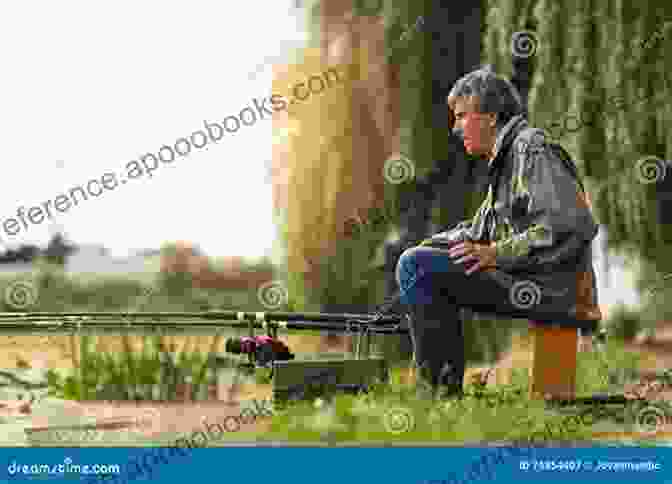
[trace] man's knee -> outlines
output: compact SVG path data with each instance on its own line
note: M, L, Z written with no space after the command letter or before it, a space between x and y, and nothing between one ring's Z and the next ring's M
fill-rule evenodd
M396 277L397 281L401 286L401 280L406 277L413 273L417 270L417 256L420 249L419 247L412 247L405 250L401 255L398 260L396 268Z
M410 262L416 262L418 255L424 248L415 246L404 250L399 258L398 265L404 264L408 264Z

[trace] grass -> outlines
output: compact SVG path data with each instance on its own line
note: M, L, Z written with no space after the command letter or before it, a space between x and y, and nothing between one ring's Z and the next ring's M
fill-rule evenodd
M615 430L631 432L637 438L634 416L639 408L619 409L606 418L592 419L591 425L567 424L568 415L579 414L580 408L554 409L542 401L528 398L529 376L525 368L514 369L510 384L488 388L473 382L466 384L464 398L439 402L419 399L410 385L401 381L407 369L404 365L392 369L390 383L374 385L368 394L326 396L279 407L268 425L252 433L224 435L220 442L247 440L342 444L355 443L377 445L393 442L399 443L478 444L497 442L536 444L555 442L591 444L596 425L608 424ZM184 351L175 359L172 376L162 375L161 355L166 351L158 337L146 339L141 352L128 348L121 354L89 351L90 343L84 336L80 372L63 379L51 373L49 382L52 392L64 398L85 399L107 399L111 388L117 391L114 399L151 399L157 397L135 393L136 386L162 383L167 392L162 398L174 399L176 386L192 378L194 397L200 383L210 384L212 363L204 353ZM637 379L639 364L639 355L625 352L621 341L611 340L603 353L580 353L577 371L577 391L579 395L621 392L624 384ZM257 383L270 383L260 371L257 377Z
M167 347L161 336L147 336L142 338L142 351L136 352L127 338L123 340L124 348L122 353L94 351L93 336L81 336L81 363L73 374L64 376L52 370L47 371L47 379L50 389L50 394L60 398L78 400L181 400L178 390L190 385L190 400L207 399L208 389L216 385L216 372L218 368L233 368L235 362L233 358L215 361L216 349L220 344L221 336L213 337L211 352L206 353L195 350L190 351L186 349L174 355L176 349Z
M110 399L117 400L132 400L157 398L151 392L152 385L161 387L162 399L176 399L178 388L188 383L192 385L192 395L194 399L203 385L211 385L215 368L214 357L222 343L223 335L209 336L209 350L204 352L186 346L180 351L163 336L71 336L70 341L73 372L49 370L47 374L51 394L60 398L80 400ZM123 278L117 275L93 278L89 274L71 276L54 266L42 263L36 265L33 273L17 275L7 274L0 278L0 288L8 291L17 279L24 283L20 301L34 300L34 305L14 307L6 296L2 300L5 312L76 312L80 311L131 312L176 311L192 312L216 309L260 311L264 308L257 299L256 290L244 291L225 291L194 289L187 278L176 275L165 277L159 275ZM104 342L110 344L115 341L121 341L121 351L101 351ZM233 366L233 360L220 359L216 366ZM141 351L137 351L133 342L141 343ZM178 338L190 343L190 336ZM31 362L25 362L24 366L29 367Z
M464 399L437 403L418 399L406 383L402 383L402 375L407 369L402 365L393 369L391 384L377 385L366 395L338 395L331 399L306 401L278 410L267 426L254 434L225 436L225 440L251 438L261 441L352 443L368 444L425 442L459 445L492 442L537 442L544 439L543 432L547 427L564 429L561 441L590 442L595 425L566 426L567 414L550 408L542 402L528 399L529 377L524 368L513 372L511 384L486 389L472 382L468 383ZM123 400L152 399L156 397L145 392L148 385L161 385L163 399L175 399L178 387L186 383L193 384L192 397L199 392L199 384L211 384L213 366L212 355L216 353L220 341L213 335L209 351L203 352L185 348L173 357L174 349L159 337L144 336L139 351L132 345L130 336L123 337L121 351L101 351L96 345L95 337L79 336L78 342L81 353L72 374L65 376L51 371L48 376L51 393L66 399L108 399ZM31 311L198 311L220 308L240 308L248 311L263 310L256 298L255 290L235 303L230 293L191 290L186 279L155 280L152 284L116 278L80 281L55 271L42 271L31 277L40 295ZM577 391L579 395L622 391L623 384L638 377L639 357L624 351L621 342L614 340L608 344L604 358L598 353L579 353ZM636 435L631 411L623 423L612 418L611 424Z
M390 385L378 385L370 394L354 395L337 395L330 401L318 400L293 405L278 413L263 436L262 440L304 442L308 443L327 442L332 444L361 443L374 445L392 442L406 443L479 444L497 442L543 444L546 440L591 443L595 425L605 423L630 432L637 438L634 417L639 408L624 409L622 405L611 417L589 425L568 425L568 415L577 414L581 409L575 408L561 412L538 400L528 398L529 376L524 369L514 370L510 384L487 389L474 383L466 385L464 398L435 403L417 398L409 386L401 383L402 368L395 368ZM613 341L607 346L604 360L594 353L580 353L577 372L578 396L596 393L615 393L638 372L639 357L623 352L621 342ZM544 433L547 428L562 429L559 440L557 429L550 440Z
M400 366L392 369L390 383L374 385L368 394L325 396L292 404L278 409L268 425L256 431L226 435L208 445L225 445L227 441L241 441L245 440L343 444L429 443L463 445L499 442L542 445L552 442L592 445L596 442L592 437L596 425L607 423L615 430L631 432L638 445L647 443L643 436L638 440L634 416L640 407L626 408L621 407L607 418L593 419L591 425L567 424L568 415L578 414L579 408L557 410L538 400L528 398L529 376L525 368L514 370L510 384L489 388L473 383L466 384L464 398L439 402L417 398L411 386L402 382L402 375L408 369ZM130 349L119 355L83 351L81 373L59 382L51 376L50 385L65 398L105 398L102 394L90 393L102 380L104 388L118 388L117 399L152 399L151 395L133 395L135 384L155 384L161 381L160 355L163 349L157 339L137 354ZM578 395L621 392L624 384L636 379L638 374L639 356L624 351L620 341L610 341L602 357L597 353L580 353L577 372ZM209 366L207 358L203 354L183 352L174 364L183 381L189 376L195 384L208 383L204 377ZM270 382L259 372L257 379L258 383ZM174 388L177 380L170 381ZM162 439L174 440L174 436Z

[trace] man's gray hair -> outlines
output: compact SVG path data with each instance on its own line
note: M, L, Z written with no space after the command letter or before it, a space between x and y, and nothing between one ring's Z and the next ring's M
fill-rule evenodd
M481 113L495 113L497 117L497 127L499 128L505 124L514 116L525 112L519 92L509 80L494 73L490 65L485 66L462 77L455 83L448 96L448 104L451 110L454 110L457 98L466 98L473 97L476 103L476 109Z

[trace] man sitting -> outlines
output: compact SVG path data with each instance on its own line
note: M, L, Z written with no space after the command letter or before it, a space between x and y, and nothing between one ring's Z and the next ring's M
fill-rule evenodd
M438 234L403 253L397 263L396 276L401 292L401 301L408 306L411 321L410 328L421 387L430 388L434 397L461 395L465 368L463 332L459 312L460 307L468 307L478 312L506 314L518 318L600 320L602 316L598 306L596 280L591 257L591 243L598 231L589 202L571 158L561 146L548 142L542 130L528 126L519 94L512 84L486 67L468 74L456 82L447 99L453 132L463 140L466 152L488 161L490 185L487 196L472 220L460 223L452 230Z

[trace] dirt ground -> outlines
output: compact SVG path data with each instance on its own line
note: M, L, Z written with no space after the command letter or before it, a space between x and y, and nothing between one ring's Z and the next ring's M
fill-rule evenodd
M80 415L94 416L102 421L112 418L136 419L150 414L152 424L143 431L149 436L166 432L189 432L202 426L203 419L220 419L227 415L236 415L240 412L239 401L257 399L261 401L271 397L271 385L240 385L230 401L182 402L161 403L147 402L140 404L132 402L67 402L64 409L73 416ZM28 362L32 368L72 368L76 365L79 353L75 337L60 336L10 336L0 337L0 368L17 368L24 362ZM672 324L661 332L661 339L646 343L629 345L628 350L641 353L643 357L643 369L646 373L672 367ZM514 337L511 350L503 356L489 380L489 384L504 384L509 382L512 368L531 367L531 345L528 337ZM293 351L310 353L334 351L345 352L345 341L335 342L335 346L328 346L322 338L310 336L285 336L285 340ZM213 348L213 337L199 336L183 337L167 337L177 351L198 349L207 352ZM27 416L31 414L31 406L21 401L0 401L0 415L21 414ZM97 343L99 350L122 351L122 341L120 336L100 336ZM35 417L31 423L32 428L47 427L55 423ZM485 368L469 368L465 376L466 380L479 377ZM224 337L215 344L215 352L224 353ZM131 337L135 347L140 350L140 337ZM258 430L269 423L261 420L252 430ZM410 384L414 378L411 371L405 381ZM672 400L672 396L665 395L666 399Z
M0 367L9 369L21 367L21 362L26 362L33 368L45 369L49 368L58 369L71 369L79 365L79 346L77 337L65 335L43 336L0 336ZM197 350L206 353L213 351L220 354L224 353L225 338L221 337L217 339L213 336L165 336L166 344L175 352L185 351L189 352ZM298 336L290 335L281 337L290 347L294 351L309 353L333 351L339 352L345 350L345 340L333 346L329 346L316 336ZM97 336L95 344L96 351L113 352L123 352L122 336L106 336ZM129 336L133 349L140 351L142 347L142 336Z
M72 401L62 402L63 419L71 422L93 417L98 422L127 422L131 425L139 420L152 422L139 429L136 424L133 431L141 431L145 438L167 433L191 432L202 428L204 418L207 422L220 421L227 416L239 415L241 411L240 401L256 401L260 402L272 398L272 385L244 384L236 385L235 391L227 391L227 401L216 400L193 402L112 402L94 401L80 402ZM29 364L32 369L73 369L78 365L79 347L77 338L65 335L52 336L0 336L0 368L13 369ZM0 417L29 417L30 421L27 428L35 431L59 425L55 419L33 414L32 406L23 400L0 401ZM225 338L216 339L211 336L190 336L170 337L166 338L166 345L176 352L198 350L206 353L210 351L224 353ZM336 345L329 345L317 336L287 336L282 338L293 351L312 353L341 352L345 350L345 340ZM97 351L121 352L123 348L122 336L99 336L95 342ZM255 424L242 424L240 434L243 440L245 431L260 431L271 422L267 418L258 420ZM141 336L130 336L131 344L137 351L142 348Z

